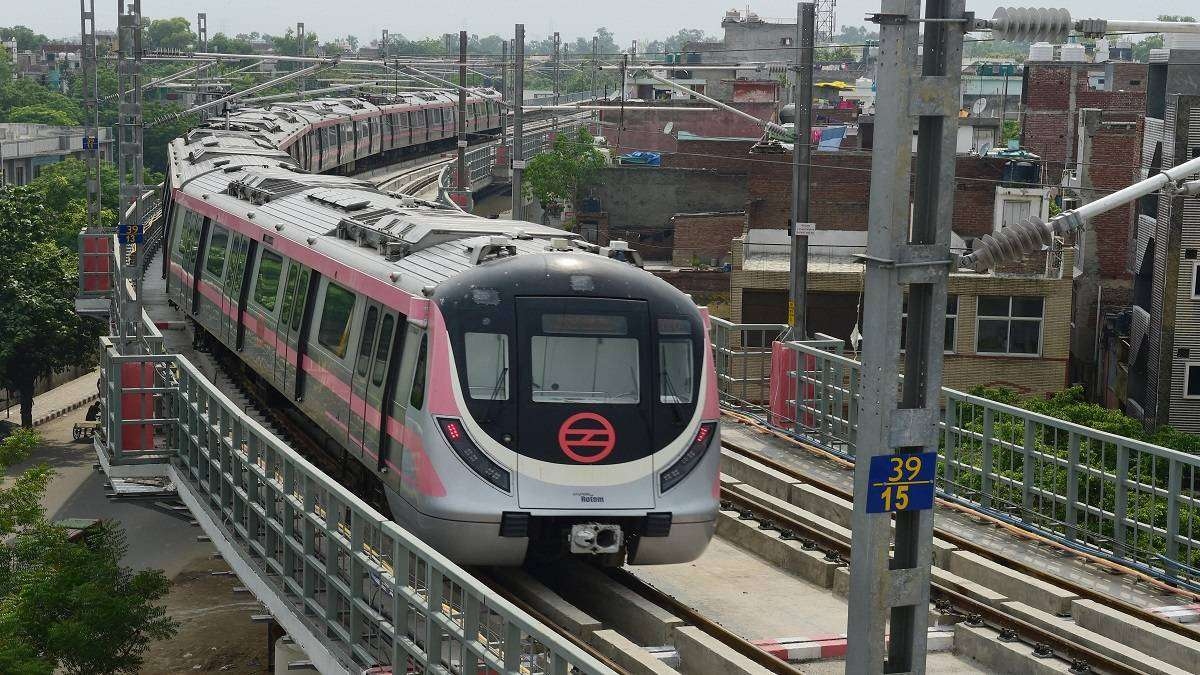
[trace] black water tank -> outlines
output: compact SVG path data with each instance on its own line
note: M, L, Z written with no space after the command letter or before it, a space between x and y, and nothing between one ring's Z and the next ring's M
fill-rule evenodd
M1002 180L1007 183L1040 184L1040 167L1037 163L1026 161L1010 161L1004 165Z

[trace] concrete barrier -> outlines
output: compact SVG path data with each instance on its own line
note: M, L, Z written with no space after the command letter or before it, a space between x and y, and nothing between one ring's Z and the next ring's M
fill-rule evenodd
M565 600L559 595L520 569L514 568L497 568L492 571L492 575L515 593L534 609L558 625L568 629L572 634L585 639L592 633L603 628L601 622Z
M727 450L722 449L720 468L723 473L782 500L788 500L791 486L803 484L794 478L753 460Z
M1078 625L1125 644L1130 648L1144 653L1193 673L1200 673L1200 640L1195 640L1162 628L1114 609L1102 605L1092 600L1076 600L1072 608L1072 616Z
M849 547L851 540L850 530L826 519L809 512L783 499L771 495L747 484L731 486L731 491L764 503L798 521L824 532L828 536Z
M1033 656L1031 646L1021 642L1003 642L998 639L998 632L990 628L970 626L963 622L955 625L955 650L958 654L969 657L977 661L990 672L1005 675L1054 675L1070 673L1070 665L1055 658L1044 659Z
M1162 661L1155 657L1132 649L1122 641L1115 640L1085 628L1071 620L1059 617L1016 601L1010 601L1003 604L1007 613L1032 625L1069 640L1074 643L1153 675L1195 675L1195 671L1184 670Z
M756 521L742 521L737 518L735 513L723 511L718 515L717 534L741 548L767 560L773 564L815 585L829 589L833 582L833 574L839 565L824 559L824 554L814 550L805 550L798 541L781 539L779 531L758 529Z
M583 565L573 565L557 570L555 588L585 612L601 620L605 625L619 629L622 633L642 646L658 646L671 643L673 629L684 624L681 619L611 579L600 571Z
M1080 597L1074 593L1036 578L1015 571L974 553L963 551L955 551L949 555L949 570L953 573L1004 594L1010 598L1047 612L1061 616L1069 616L1071 612L1071 603Z
M1010 598L993 589L970 580L958 576L942 568L934 567L931 570L931 581L945 588L964 594L973 599L992 606L998 606Z
M588 636L587 642L631 675L674 675L678 672L671 668L644 649L612 629L596 630Z
M772 672L739 653L695 627L683 626L675 629L674 643L680 659L680 671L689 675L768 675Z

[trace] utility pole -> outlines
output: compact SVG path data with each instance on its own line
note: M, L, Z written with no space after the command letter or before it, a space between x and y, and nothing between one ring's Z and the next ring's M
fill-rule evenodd
M457 126L457 145L456 190L459 197L468 203L459 205L466 208L469 203L469 198L468 194L470 183L466 160L466 152L468 144L466 125L467 99L467 58L468 36L465 30L459 32L458 103Z
M123 288L117 290L119 301L125 305L118 313L120 323L118 335L124 340L130 339L130 325L134 327L132 338L136 338L136 345L140 347L143 329L141 318L142 304L142 285L141 262L143 238L142 207L141 197L145 190L143 183L143 133L141 76L142 72L142 23L141 0L131 0L127 13L125 0L118 0L118 90L121 94L117 116L119 157L120 204L117 233L120 244L124 275L122 286L127 282L134 287L133 303L124 303L125 293ZM134 254L131 266L129 253Z
M925 673L931 554L933 487L939 442L938 421L948 273L953 262L950 247L963 35L970 27L963 0L927 0L922 18L922 0L882 0L882 11L874 17L880 31L874 146L869 203L867 254L860 257L865 267L864 337L855 468L846 673ZM905 285L908 290L902 389L898 380ZM911 152L914 122L918 129L915 161ZM891 520L895 514L894 542Z
M86 152L87 172L87 225L88 229L100 226L101 193L99 159L100 145L98 135L98 87L97 68L98 58L95 34L95 0L80 0L81 14L81 56L82 84L84 103L84 148ZM0 163L0 174L4 173Z
M303 22L297 22L297 36L298 48L297 55L302 57L305 56L305 27ZM302 99L305 89L304 84L304 78L302 77L297 80L297 92Z
M509 40L502 40L502 54L500 74L500 85L502 102L506 103L511 100L508 84L508 72ZM508 108L506 104L499 107L501 134L500 149L508 148Z
M206 13L202 12L197 14L197 25L198 47L200 52L204 53L208 53L207 20ZM196 88L197 102L202 103L207 102L208 86L207 88L208 66L197 72L196 79L204 83ZM207 111L201 111L199 114L200 121L204 121L208 116Z
M591 87L592 99L594 100L597 95L597 75L598 71L597 66L598 38L599 37L593 36L592 41L592 60Z
M554 32L553 36L552 59L552 67L553 105L557 108L560 102L560 32ZM552 116L552 128L556 133L558 129L558 112L556 109Z
M812 73L813 68L815 7L812 2L799 2L797 6L796 44L798 49L793 84L793 97L795 116L793 128L795 133L793 152L792 197L790 251L790 280L789 321L792 340L807 340L806 322L808 254L809 197L810 193Z
M515 24L514 53L515 60L514 73L514 94L513 98L514 118L514 126L512 150L512 219L516 221L524 220L524 200L522 192L522 179L525 166L524 151L523 116L524 94L524 55L525 49L523 24Z

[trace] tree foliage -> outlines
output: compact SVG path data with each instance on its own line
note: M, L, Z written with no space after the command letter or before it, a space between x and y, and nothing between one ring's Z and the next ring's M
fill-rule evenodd
M31 427L34 385L37 378L80 362L95 349L99 326L80 317L73 309L78 275L76 255L59 243L64 234L58 214L46 208L40 193L32 186L2 186L0 190L0 259L5 261L0 268L0 334L0 384L19 394L22 426Z
M275 53L283 55L289 55L294 56L299 55L299 42L298 37L290 26L284 35L272 38ZM306 32L304 38L305 54L310 56L316 54L318 43L318 35L314 32Z
M18 51L31 51L39 49L50 40L45 35L36 33L31 29L22 25L10 27L0 27L0 41L7 42L16 39L16 47Z
M185 18L179 16L167 19L150 20L143 32L144 48L155 50L190 50L195 43L197 37L191 30L190 22Z
M556 137L551 151L537 155L528 161L524 174L524 192L538 200L544 208L560 201L574 201L580 186L595 176L604 164L603 156L594 148L593 137L581 127L576 134L561 133Z
M61 126L74 126L78 121L67 111L55 108L45 104L37 104L10 109L6 121L11 122L34 123Z
M87 531L79 541L70 541L65 530L47 521L41 501L53 472L42 464L0 483L0 557L6 562L0 569L0 673L49 675L56 672L75 673L137 673L143 662L142 654L151 641L173 637L178 627L160 604L170 585L160 570L134 571L120 564L127 547L124 533L115 524L103 523ZM29 429L19 429L0 442L0 471L27 458L40 442L38 433Z
M213 52L228 54L248 54L252 53L252 47L249 40L238 37L230 37L223 33L217 33L209 38L208 45L209 50Z

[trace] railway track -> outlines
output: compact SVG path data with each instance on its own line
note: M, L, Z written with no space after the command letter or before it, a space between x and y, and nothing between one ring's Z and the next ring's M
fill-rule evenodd
M1073 666L1072 672L1135 673L1145 672L1125 663L1071 641L1058 634L1023 620L1004 611L1003 606L995 606L974 598L961 589L934 579L931 583L931 599L939 610L960 614L969 625L990 627L999 632L1003 640L1024 642L1039 656L1054 656ZM827 560L852 563L850 547L846 542L794 517L771 502L721 487L722 509L735 511L739 520L757 520L759 529L779 531L781 539L800 540L802 547L825 552ZM1196 634L1189 629L1137 606L999 554L966 538L938 529L937 535L957 547L984 557L1015 571L1053 584L1085 598L1100 601L1113 608L1164 629L1193 638ZM811 486L845 500L852 500L848 491L814 478L776 460L723 439L723 449L758 463L791 479Z

